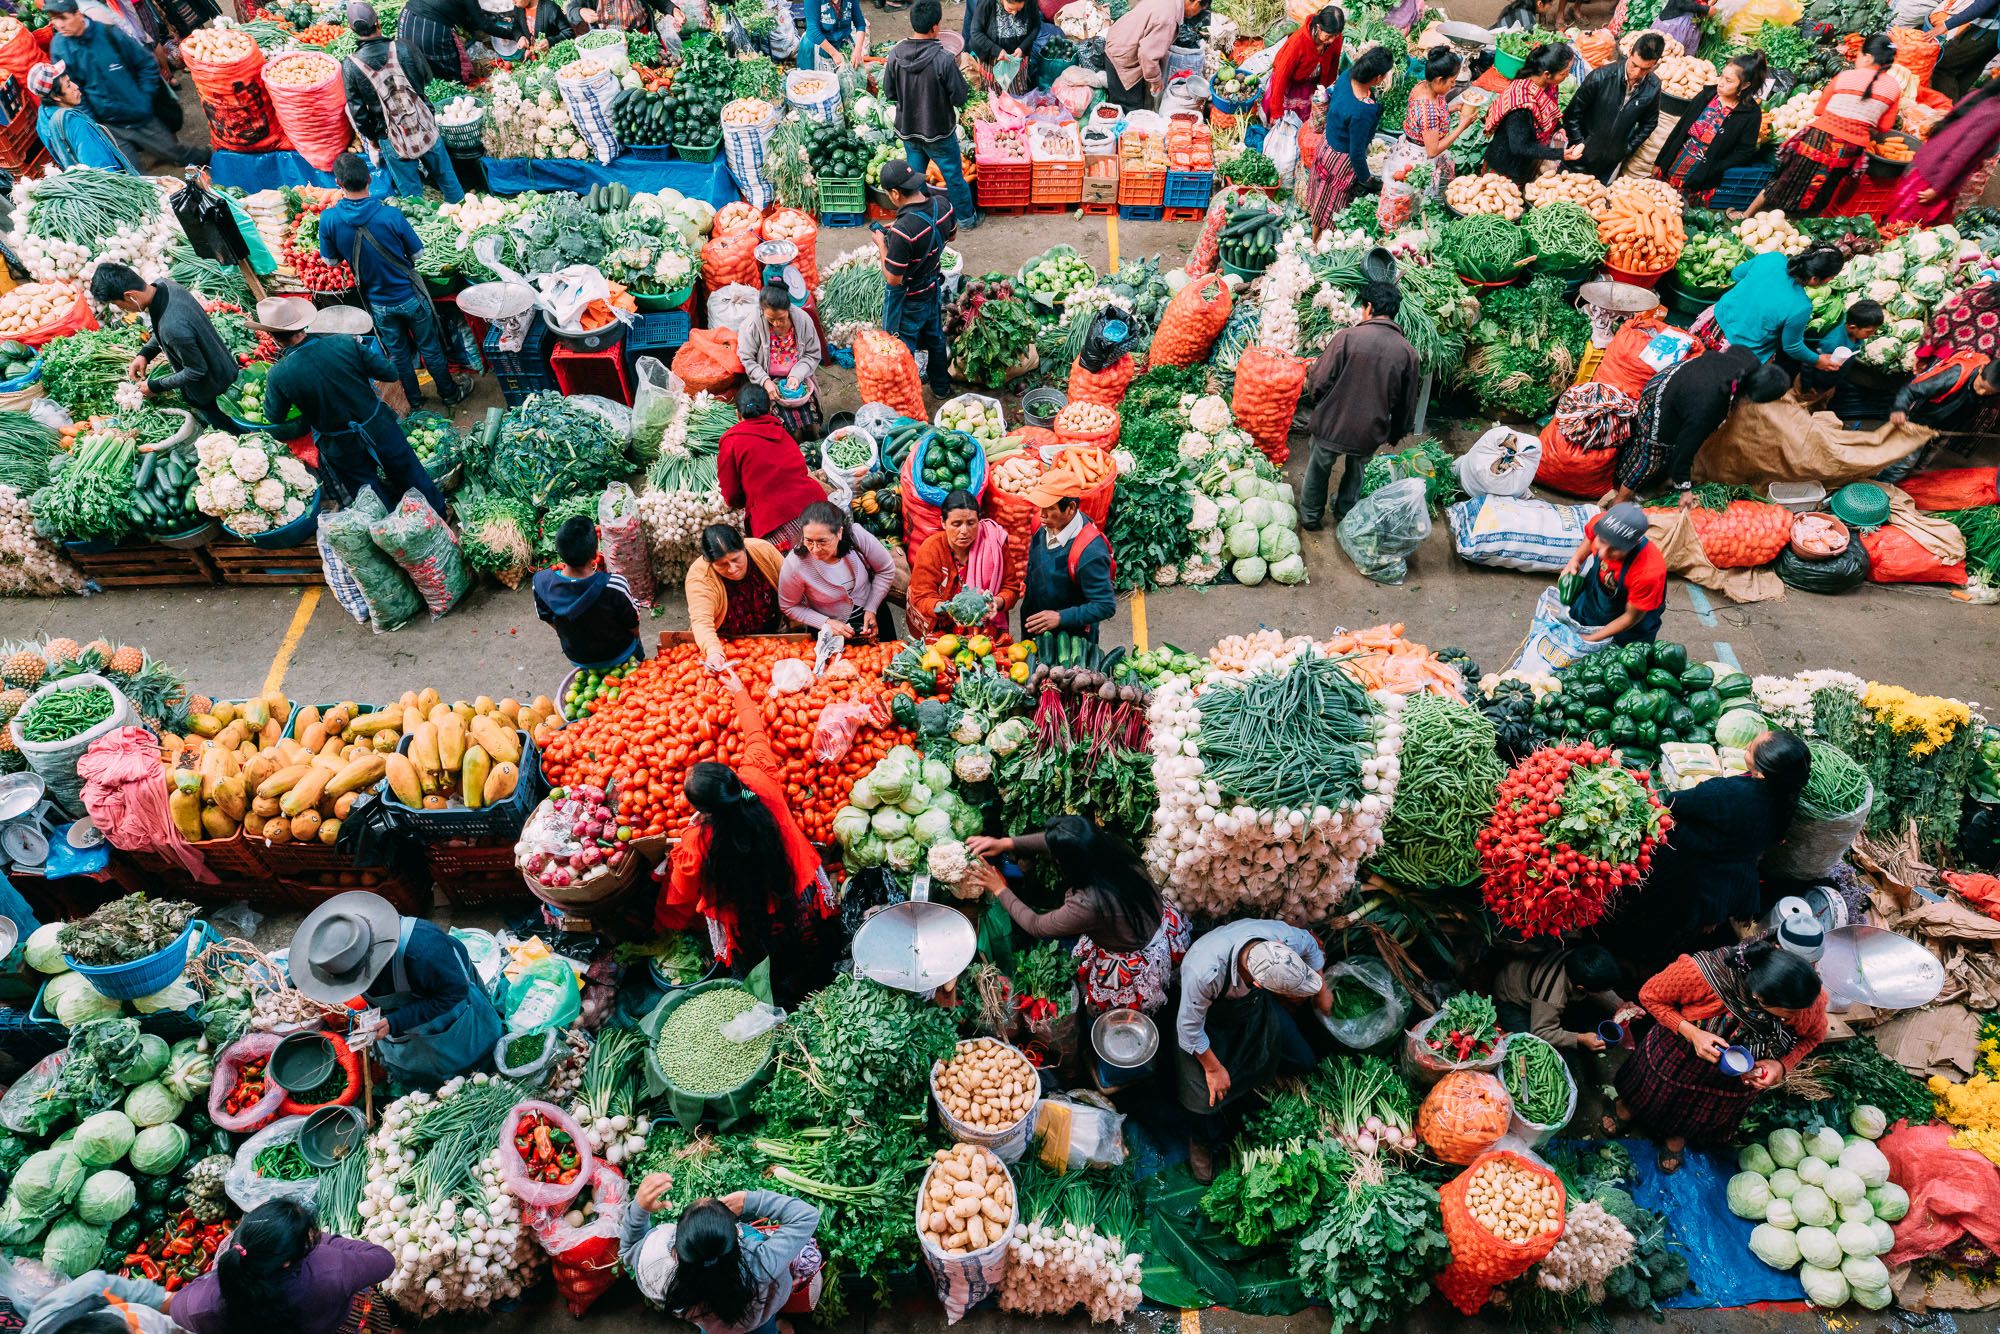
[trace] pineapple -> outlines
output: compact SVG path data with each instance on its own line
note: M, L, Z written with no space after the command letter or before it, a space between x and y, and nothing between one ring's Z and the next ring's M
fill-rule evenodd
M212 698L205 695L197 694L188 699L185 706L188 714L203 713L209 713L213 711L214 705Z
M63 637L52 639L44 646L44 654L50 664L55 665L75 662L81 654L82 649L74 640Z
M100 661L108 661L114 650L108 642L102 639L94 639L84 646L83 652L94 656Z
M30 692L23 688L11 687L0 691L0 723L3 723L16 715L30 697Z
M128 677L135 675L145 667L145 657L143 651L135 647L121 646L107 656L106 671L115 676Z
M33 690L41 684L48 671L48 664L41 654L30 649L19 649L6 657L0 664L0 680L8 686Z

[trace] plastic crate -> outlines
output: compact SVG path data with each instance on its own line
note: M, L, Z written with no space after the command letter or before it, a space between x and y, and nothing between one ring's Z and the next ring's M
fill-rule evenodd
M1119 179L1118 201L1121 206L1155 206L1164 204L1166 171L1136 171L1128 169L1121 172Z
M866 185L864 178L831 178L821 177L818 183L820 214L845 214L866 213Z
M1032 187L1032 168L1028 163L980 163L977 181L977 202L980 207L1024 207L1031 201Z
M281 735L286 738L297 739L298 727L298 720L301 715L303 706L295 703ZM377 712L381 706L356 701L355 712L356 717ZM309 703L319 711L319 716L323 719L327 711L339 706L341 701Z
M633 400L633 387L622 343L587 353L560 346L552 356L552 374L563 396L589 395L602 397L629 406Z
M666 162L674 159L675 150L671 144L649 145L626 144L621 155L629 156L638 161Z
M822 213L819 218L819 227L823 230L845 229L864 226L869 219L865 212L842 212L840 213Z
M553 374L511 374L501 373L496 376L500 388L509 406L517 406L532 394L540 392L556 392L560 388Z
M498 350L498 331L490 328L482 344L482 356L489 370L498 376L517 375L546 375L553 346L553 336L538 312L531 319L521 347L512 353Z
M1031 203L1068 205L1080 202L1082 198L1084 169L1081 160L1066 162L1048 162L1036 163L1031 166Z
M1159 205L1121 205L1118 210L1120 218L1130 221L1157 221L1163 219L1164 209Z
M1821 210L1825 216L1878 216L1887 208L1896 193L1898 182L1873 180L1856 173L1850 176L1846 184L1838 188L1832 201Z
M1746 208L1771 180L1774 174L1774 167L1769 164L1754 164L1750 166L1729 169L1712 189L1706 207L1717 210Z
M515 839L539 797L540 775L538 750L528 733L515 729L522 752L514 795L490 807L429 809L408 807L392 793L385 779L377 788L383 799L405 821L428 840L465 839ZM406 755L413 739L405 735L398 743L398 753ZM473 744L469 732L466 744Z
M683 309L639 315L632 325L624 345L627 367L634 367L639 357L650 356L667 361L675 350L687 342L691 334L692 320L690 311Z
M1166 176L1162 203L1168 208L1206 208L1212 195L1214 180L1212 173L1169 171Z
M55 1029L33 1019L27 1011L12 1007L0 1008L0 1051L23 1066L30 1066L67 1045L58 1025Z
M706 146L677 144L673 146L677 155L681 160L698 163L709 163L714 161L723 146L719 137L716 142Z
M535 901L515 864L512 841L482 842L456 841L427 843L425 853L435 889L453 907L474 908Z

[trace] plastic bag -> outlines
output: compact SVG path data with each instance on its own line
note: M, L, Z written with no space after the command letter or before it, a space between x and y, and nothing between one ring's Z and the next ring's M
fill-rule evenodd
M387 510L373 488L364 487L348 506L332 513L322 509L318 519L318 545L335 555L366 610L366 619L379 631L393 631L411 622L424 610L424 601L405 572L376 545L369 531L373 523L387 516ZM335 585L336 594L352 613L353 608L339 585Z
M1299 135L1304 123L1296 113L1288 111L1281 120L1266 136L1262 151L1273 162L1281 182L1289 182L1299 166Z
M395 512L369 525L370 537L406 572L428 606L433 620L445 615L467 591L471 584L454 534L421 493L413 489L405 494Z
M731 329L696 329L691 331L689 338L675 354L671 372L680 379L691 394L705 391L721 397L744 372L738 352L738 335Z
M814 680L814 673L810 664L799 658L787 658L774 663L770 672L770 683L768 694L775 696L801 692L810 688Z
M531 1083L540 1082L548 1070L567 1049L558 1029L552 1027L541 1030L542 1044L536 1054L517 1065L509 1063L507 1053L510 1046L523 1035L516 1033L504 1033L496 1043L493 1056L495 1068L501 1074L511 1079Z
M864 402L884 404L903 416L918 420L928 419L923 404L923 387L912 352L902 340L877 329L864 329L856 333L853 344L857 387Z
M57 1126L71 1119L73 1115L72 1101L55 1093L56 1080L69 1055L65 1048L45 1056L0 1095L0 1125L15 1134L41 1137L53 1133Z
M301 1115L276 1120L252 1136L236 1150L234 1161L225 1179L225 1190L231 1200L246 1213L262 1204L281 1199L291 1200L311 1208L315 1200L320 1179L314 1175L296 1181L258 1175L255 1166L256 1158L267 1149L295 1143L308 1118Z
M932 1274L938 1298L945 1311L948 1324L956 1324L968 1309L996 1291L1007 1267L1011 1246L1011 1233L1004 1234L983 1248L962 1256L948 1255L933 1242L931 1233L918 1225L923 1257ZM933 1174L941 1170L941 1165L934 1161L923 1177L918 1196L918 1214L928 1199ZM1011 1188L1015 1182L1003 1163L988 1163L989 1173L997 1167Z
M1092 1167L1117 1167L1126 1161L1127 1151L1123 1135L1124 1115L1092 1099L1102 1100L1101 1093L1066 1093L1043 1099L1038 1108L1035 1138L1039 1144L1038 1155L1043 1164L1058 1173Z
M758 289L752 285L739 283L712 290L707 302L708 323L711 329L728 329L734 332L740 345L747 329L760 318Z
M1407 558L1429 535L1432 528L1424 482L1414 477L1391 483L1362 498L1336 528L1340 545L1363 575L1379 583L1400 583L1407 574Z
M560 1108L535 1100L525 1100L511 1109L503 1122L498 1149L503 1188L531 1207L545 1209L568 1206L592 1179L598 1161L591 1151L581 1125ZM528 1175L528 1166L515 1145L516 1126L531 1113L538 1113L552 1126L569 1135L579 1161L575 1176L569 1184L536 1181Z
M1325 983L1332 988L1343 978L1351 978L1381 998L1380 1008L1354 1018L1323 1017L1322 1022L1332 1036L1344 1045L1358 1051L1370 1049L1404 1027L1411 1002L1381 959L1364 955L1352 957L1332 965L1323 973Z
M1405 1077L1416 1087L1428 1087L1449 1073L1461 1071L1474 1072L1490 1072L1497 1069L1504 1046L1504 1038L1487 1055L1463 1061L1453 1061L1442 1052L1431 1049L1426 1041L1429 1031L1443 1016L1443 1010L1433 1014L1406 1031L1402 1051L1402 1066Z
M820 469L827 479L830 500L843 508L850 507L854 496L861 490L862 479L876 469L880 456L880 444L874 435L858 426L841 427L822 437L819 445ZM852 441L866 449L866 459L862 464L847 466L835 462L830 455L830 447L844 441Z
M1232 303L1231 291L1219 275L1211 274L1189 281L1169 302L1150 347L1149 362L1150 366L1190 366L1205 360L1216 338L1228 322Z
M680 411L680 398L672 391L668 367L654 356L641 356L635 363L636 384L632 408L633 440L645 458L658 455L664 435Z
M76 295L74 303L66 312L47 323L14 335L14 339L32 348L39 348L58 338L82 331L97 330L99 326L84 295L79 291Z
M960 1143L982 1145L990 1149L1005 1162L1018 1162L1027 1148L1036 1125L1039 1103L1039 1084L1034 1091L1037 1096L1017 1121L997 1131L978 1128L954 1116L938 1095L938 1076L945 1063L939 1060L933 1066L930 1082L933 1105L950 1138ZM1027 1060L1019 1048L991 1039L978 1039L991 1045L990 1050L1011 1052L1022 1060Z
M759 1001L721 1026L720 1033L725 1040L733 1044L747 1043L776 1027L784 1021L785 1011L764 1002Z
M581 1013L580 989L575 968L560 957L550 955L531 960L508 984L502 1007L507 1032L515 1035L569 1026Z
M1129 354L1136 330L1134 317L1127 309L1117 306L1106 306L1094 315L1078 360L1084 370L1093 373L1104 372ZM1123 324L1123 332L1115 336L1107 330L1114 323Z
M1565 428L1559 400L1558 412L1542 429L1539 436L1540 452L1535 479L1547 488L1573 497L1595 499L1603 495L1614 483L1618 451L1616 447L1594 448L1574 440ZM1637 407L1627 398L1626 421Z
M292 147L319 171L330 171L336 159L346 151L354 136L348 118L340 60L321 52L299 51L279 56L266 71L265 87L279 128ZM281 68L287 76L273 80L268 74Z
M1454 1070L1444 1075L1425 1097L1418 1110L1417 1135L1443 1162L1468 1164L1506 1135L1513 1109L1511 1099L1500 1079L1490 1073L1468 1070Z
M1590 653L1610 647L1609 641L1588 641L1582 638L1582 629L1569 614L1556 589L1552 587L1543 590L1537 602L1530 630L1507 670L1533 675L1554 674Z
M622 442L630 439L633 427L632 410L623 403L597 395L566 395L565 400L568 406L588 414L599 422L603 430L615 439Z
M1560 1221L1566 1214L1566 1194L1559 1176L1521 1154L1506 1151L1481 1155L1470 1163L1466 1171L1441 1188L1439 1193L1444 1232L1451 1245L1452 1263L1434 1279L1442 1294L1465 1315L1472 1315L1484 1305L1495 1286L1523 1275L1552 1250L1564 1231ZM1473 1176L1490 1160L1503 1159L1555 1186L1557 1223L1526 1243L1506 1242L1482 1225L1466 1206L1466 1194Z
M605 566L611 574L625 578L634 604L642 607L651 606L655 596L646 537L642 526L636 495L628 483L612 483L598 500L598 529Z
M1798 556L1788 547L1779 553L1775 565L1776 574L1788 587L1825 595L1840 594L1869 581L1871 573L1871 563L1865 542L1851 538L1841 554L1815 561Z
M1635 401L1652 377L1702 352L1705 345L1690 333L1649 315L1640 315L1625 322L1614 333L1592 378L1593 383L1611 385Z
M1457 460L1456 469L1461 485L1469 495L1494 495L1517 497L1527 494L1535 480L1542 453L1541 441L1536 437L1504 426L1495 426L1483 435Z
M240 1067L253 1060L268 1059L281 1040L281 1035L261 1032L248 1034L219 1053L210 1087L208 1107L210 1119L220 1128L239 1134L247 1134L267 1126L278 1114L286 1095L274 1080L266 1078L264 1095L248 1108L234 1114L226 1110L228 1096L238 1084Z
M110 680L91 671L49 682L33 692L7 725L15 751L45 783L48 795L73 818L81 818L87 813L82 801L85 779L78 771L78 763L92 743L138 721L138 716L124 693ZM56 694L99 687L107 692L113 707L106 718L85 730L58 742L37 742L26 739L20 720L36 703Z
M1861 534L1860 540L1870 558L1870 581L1882 583L1906 583L1925 582L1963 585L1966 581L1965 562L1945 563L1901 529L1892 524Z
M1566 1062L1558 1062L1567 1091L1565 1108L1555 1121L1545 1124L1533 1121L1524 1116L1517 1101L1511 1106L1506 1143L1529 1147L1539 1146L1556 1135L1570 1123L1576 1113L1578 1094L1576 1081ZM1526 1059L1510 1042L1508 1051L1503 1060ZM1530 1037L1522 1045L1523 1050L1538 1039Z
M845 758L862 728L869 722L873 711L868 705L853 701L836 701L823 708L816 723L813 741L813 753L822 763L836 763Z
M1529 497L1476 496L1448 507L1447 518L1458 554L1470 563L1535 572L1559 572L1582 541L1585 523L1598 512L1596 505L1557 506Z
M1985 467L1937 470L1915 473L1897 483L1911 498L1919 511L1950 511L2000 504L2000 469Z
M573 1316L580 1318L616 1280L620 1271L620 1222L630 1194L629 1184L618 1169L599 1160L588 1178L596 1211L581 1227L569 1227L564 1207L523 1209L523 1218L546 1253L550 1255L558 1290Z

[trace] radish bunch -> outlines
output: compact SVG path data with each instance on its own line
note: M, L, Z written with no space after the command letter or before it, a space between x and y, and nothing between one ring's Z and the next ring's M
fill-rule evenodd
M1059 1227L1044 1221L1017 1223L1010 1239L1008 1263L997 1294L1002 1309L1036 1315L1060 1315L1082 1305L1095 1323L1122 1323L1141 1302L1140 1276L1142 1256L1125 1248L1121 1238L1102 1235L1094 1227L1065 1220Z

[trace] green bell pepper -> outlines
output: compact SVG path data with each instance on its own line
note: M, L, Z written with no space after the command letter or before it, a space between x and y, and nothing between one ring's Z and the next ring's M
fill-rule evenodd
M1614 696L1632 688L1635 682L1621 660L1617 659L1615 654L1607 654L1606 657L1613 660L1607 662L1602 677L1605 684L1612 691Z
M1640 679L1650 666L1651 647L1644 643L1634 643L1623 646L1618 652L1627 670L1636 679Z
M1680 673L1680 684L1685 691L1707 690L1713 686L1715 676L1711 668L1698 664L1687 668Z
M1679 738L1686 739L1700 724L1690 707L1683 704L1675 704L1668 710L1667 725Z
M1613 745L1615 739L1609 730L1597 729L1588 733L1586 739L1592 746L1601 748Z
M1593 706L1586 709L1583 716L1584 725L1591 729L1603 729L1609 726L1614 716L1610 708L1601 706Z
M1645 683L1649 690L1660 690L1677 697L1681 692L1678 677L1665 669L1653 668L1646 673Z
M1712 689L1695 690L1688 695L1685 702L1699 723L1712 724L1720 715L1724 708L1722 698Z
M1617 713L1613 717L1609 730L1614 739L1619 742L1629 742L1635 740L1638 734L1639 719L1629 714Z
M1655 722L1645 719L1635 720L1635 741L1639 744L1650 748L1656 746L1659 740L1659 730Z
M1688 662L1687 650L1682 644L1667 641L1654 643L1652 650L1652 659L1654 666L1677 675L1686 669Z
M1609 686L1598 679L1583 686L1583 696L1589 704L1608 706L1616 696Z

